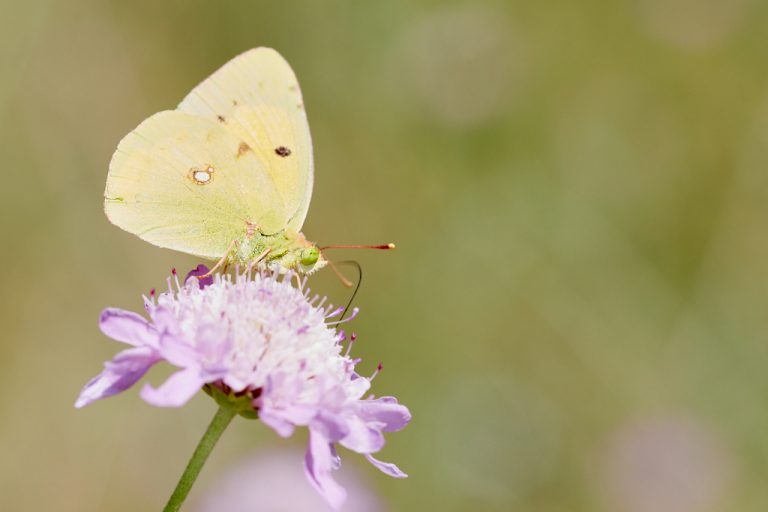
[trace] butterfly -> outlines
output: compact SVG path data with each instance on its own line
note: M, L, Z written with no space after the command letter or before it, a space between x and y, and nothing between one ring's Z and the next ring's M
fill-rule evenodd
M313 186L313 159L311 138L301 93L296 77L290 66L278 52L270 48L260 47L248 51L232 59L192 90L174 110L162 111L151 116L121 140L110 162L104 197L105 214L113 224L155 245L218 261L214 269L227 264L249 265L255 264L307 274L323 267L327 262L317 245L307 240L300 231L307 213Z

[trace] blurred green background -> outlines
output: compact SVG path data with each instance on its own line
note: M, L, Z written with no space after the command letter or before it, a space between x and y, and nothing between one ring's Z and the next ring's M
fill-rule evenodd
M617 510L635 512L765 511L768 507L768 50L768 3L757 0L514 1L406 2L402 0L267 2L251 0L0 2L0 112L2 283L0 302L0 510L125 511L160 510L215 408L205 395L179 410L152 409L132 390L79 411L71 407L80 389L120 347L98 332L97 315L106 305L140 310L140 293L163 284L170 267L192 268L196 259L153 247L109 224L101 209L108 162L118 140L153 112L174 107L191 88L231 57L253 46L273 46L292 64L301 82L315 145L316 186L304 233L320 243L398 243L397 252L336 254L358 259L366 269L356 322L363 372L384 361L373 392L397 395L415 416L407 430L389 436L382 458L396 462L412 476L399 482L381 475L354 454L342 452L343 461L390 510L579 512ZM304 432L285 442L259 423L238 421L227 431L187 503L194 512L222 473L253 453L303 450ZM342 303L348 295L329 271L312 278L312 288ZM158 384L163 370L152 371L148 379Z

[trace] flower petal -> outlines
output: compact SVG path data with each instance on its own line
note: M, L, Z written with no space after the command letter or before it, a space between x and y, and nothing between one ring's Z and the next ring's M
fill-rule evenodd
M141 391L141 398L152 405L163 407L178 407L183 405L196 393L197 393L205 382L197 368L188 368L172 375L158 388L153 388L150 384L145 384Z
M119 352L112 361L105 364L105 369L84 386L74 406L80 408L97 400L117 394L129 388L143 376L151 366L155 364L159 359L155 351L148 347L136 347Z
M99 325L103 333L113 339L136 346L156 346L157 342L157 332L153 326L145 319L141 316L135 313L117 308L107 308L100 314Z
M408 475L398 468L395 464L383 462L378 460L369 454L364 455L368 461L381 471L386 474L392 477L397 478L407 478Z
M148 312L158 332L164 335L169 333L172 334L178 334L178 322L174 313L167 305L161 305L150 308Z
M369 379L362 377L357 374L353 372L350 380L347 384L347 392L350 397L354 397L355 399L359 399L371 388L371 383Z
M336 442L347 436L349 432L349 428L346 418L332 412L320 410L310 424L310 429L316 431L330 442Z
M339 441L341 445L356 452L365 454L374 453L382 449L385 443L385 439L380 429L374 427L366 423L361 419L357 417L347 418L346 425L348 429L348 433L344 438Z
M278 415L266 410L260 410L258 417L260 421L272 429L279 435L284 438L290 437L293 433L296 427L290 422Z
M407 407L400 405L394 397L382 397L378 399L362 400L357 402L356 413L366 422L375 422L382 425L381 431L390 432L401 430L411 421L411 414Z
M317 413L316 407L303 405L296 405L283 408L277 408L266 404L259 407L259 419L266 424L282 437L286 438L292 435L295 426L300 426L307 425Z
M310 429L309 443L305 458L305 472L311 484L329 504L334 510L339 510L346 499L346 491L331 477L331 471L338 466L338 458L327 439L315 430Z
M195 338L195 349L205 360L221 362L230 352L233 342L231 334L225 323L218 322L201 325L198 329Z
M188 367L197 366L201 363L202 356L192 345L182 338L169 333L163 333L160 338L159 343L159 349L163 356L163 358L173 365L183 368Z

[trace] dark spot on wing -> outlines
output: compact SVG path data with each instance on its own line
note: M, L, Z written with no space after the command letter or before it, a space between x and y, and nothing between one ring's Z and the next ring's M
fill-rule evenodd
M224 123L226 122L226 118L222 115L217 115L217 118L219 122Z
M281 146L277 148L276 147L275 152L276 154L282 157L286 157L290 155L291 154L291 150L285 146Z
M240 143L236 157L240 157L247 152L251 150L251 147L244 141Z
M232 101L232 105L234 106L238 106L240 104L237 102L238 101L233 99Z

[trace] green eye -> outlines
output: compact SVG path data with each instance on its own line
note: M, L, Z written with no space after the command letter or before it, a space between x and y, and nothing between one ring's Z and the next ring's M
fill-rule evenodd
M317 247L310 247L302 250L300 257L300 261L302 265L307 266L312 266L317 262L319 258L320 252Z

